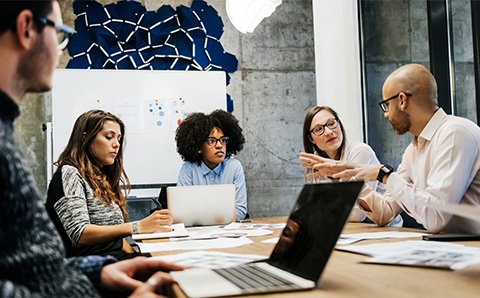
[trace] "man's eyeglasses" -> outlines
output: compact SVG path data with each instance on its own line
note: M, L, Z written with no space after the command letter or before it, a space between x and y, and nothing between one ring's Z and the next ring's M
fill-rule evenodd
M328 122L326 124L322 125L316 125L314 128L310 130L310 133L312 133L317 136L319 136L323 135L325 131L325 127L327 127L331 130L337 128L338 124L338 120L335 118L328 120Z
M404 92L399 92L399 93L380 102L379 103L380 106L383 112L388 112L389 108L389 106L388 102L393 99L397 98L401 93L405 94L407 96L411 96L411 94Z
M73 34L75 31L71 28L67 26L62 24L58 24L53 21L52 21L45 17L41 17L37 19L41 25L46 26L50 26L55 28L57 32L58 40L58 47L56 47L60 50L64 50L68 44L70 38Z
M208 137L206 141L206 143L210 146L215 146L217 143L218 142L222 145L226 145L228 143L229 139L229 137L227 136L225 136L218 139L214 137Z

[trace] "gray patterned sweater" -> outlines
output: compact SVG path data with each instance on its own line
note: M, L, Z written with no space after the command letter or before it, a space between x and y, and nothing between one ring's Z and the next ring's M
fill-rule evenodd
M67 257L82 255L112 255L118 257L123 257L122 246L122 238L96 245L87 245L79 246L78 243L83 232L86 226L90 224L99 225L113 225L125 223L120 208L116 203L106 204L94 196L93 190L75 167L66 165L61 168L57 170L53 176L49 186L46 206L49 213L57 228L61 235L67 250Z
M95 297L99 296L93 284L99 282L99 271L107 259L103 257L73 258L66 261L64 253L64 248L60 237L49 217L36 190L32 176L24 157L15 143L13 137L13 121L19 114L18 106L7 95L0 91L0 297Z

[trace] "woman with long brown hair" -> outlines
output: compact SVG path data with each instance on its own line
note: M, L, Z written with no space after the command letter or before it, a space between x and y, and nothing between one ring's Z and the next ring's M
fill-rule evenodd
M114 255L120 258L129 257L133 251L124 238L136 233L143 233L170 230L166 226L171 225L172 219L168 210L158 210L147 217L136 222L128 222L125 191L129 188L129 180L123 168L123 148L125 133L125 127L123 122L113 114L99 110L92 110L82 114L76 121L69 142L56 163L57 169L49 185L46 207L62 237L67 251L67 256L84 255Z

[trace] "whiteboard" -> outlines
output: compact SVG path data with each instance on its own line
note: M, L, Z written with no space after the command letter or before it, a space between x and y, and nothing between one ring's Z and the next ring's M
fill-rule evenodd
M187 114L193 112L201 112L208 113L216 109L226 109L226 82L225 73L220 71L203 72L199 71L163 71L141 70L103 70L59 69L55 71L52 93L52 151L53 161L56 161L68 142L75 120L84 112L93 109L100 109L113 113L125 123L124 167L132 185L150 185L176 183L177 177L182 161L176 150L175 130ZM48 165L48 169L55 170L53 165Z

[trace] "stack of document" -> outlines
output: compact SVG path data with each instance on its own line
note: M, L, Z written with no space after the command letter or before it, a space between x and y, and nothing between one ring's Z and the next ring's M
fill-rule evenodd
M209 226L185 228L184 223L172 225L172 231L170 232L143 234L137 234L132 237L142 253L146 253L177 250L199 250L237 247L253 243L248 237L262 236L272 234L273 231L261 228L263 226L256 226L233 223L226 226ZM170 242L143 243L138 241L149 239L161 239L164 238L169 238Z
M428 267L454 270L458 270L473 265L480 264L480 248L466 246L461 244L430 241L416 241L411 241L380 243L361 245L337 246L336 249L339 250L373 256L373 258L366 260L365 263L385 264L422 267Z

